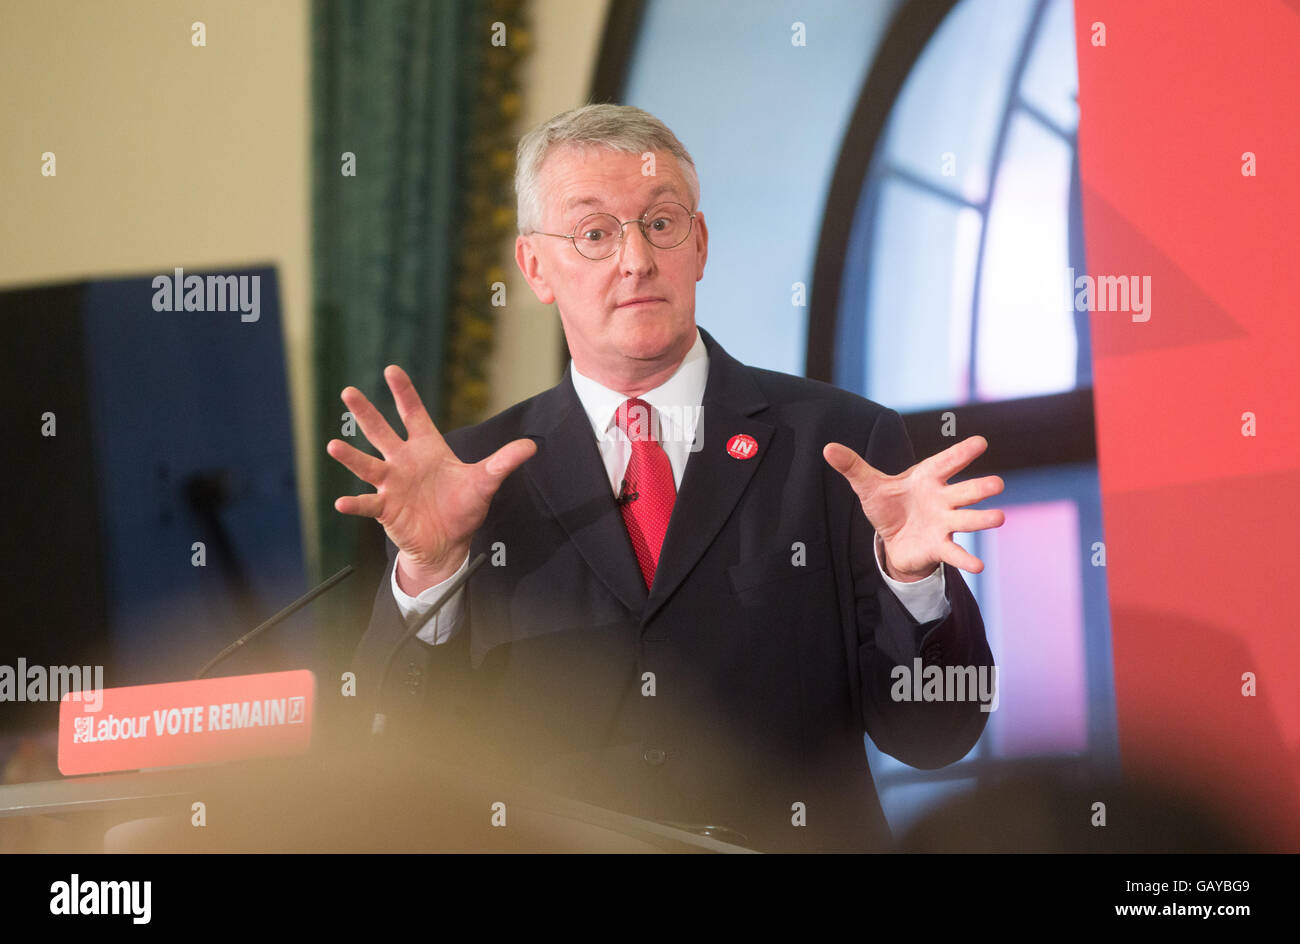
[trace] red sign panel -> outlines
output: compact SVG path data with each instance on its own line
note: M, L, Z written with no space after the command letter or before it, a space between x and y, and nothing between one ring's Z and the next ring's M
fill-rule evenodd
M283 672L106 689L96 711L88 710L92 700L65 695L60 704L58 766L63 775L162 767L304 753L309 746L314 704L314 675L308 670Z

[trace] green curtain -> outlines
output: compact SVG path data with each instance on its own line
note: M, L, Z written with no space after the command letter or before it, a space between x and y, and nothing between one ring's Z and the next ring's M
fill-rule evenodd
M481 418L492 332L486 271L499 262L501 238L513 223L513 121L519 110L515 68L528 46L523 0L315 0L312 12L314 338L316 385L314 435L320 533L317 580L350 562L359 572L316 604L330 664L342 667L366 623L383 566L382 530L374 521L341 515L332 508L336 497L372 490L324 453L329 438L342 438L342 387L355 384L402 431L382 376L384 366L395 362L407 370L439 427L447 430ZM376 455L359 431L350 444Z

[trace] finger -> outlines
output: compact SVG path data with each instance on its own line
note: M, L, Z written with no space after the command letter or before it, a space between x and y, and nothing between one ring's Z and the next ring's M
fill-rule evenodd
M347 496L336 499L334 506L336 510L343 514L378 518L383 512L383 497L376 493L355 496Z
M1000 509L960 510L953 512L948 519L948 526L951 531L971 532L1000 527L1005 521L1005 513Z
M948 541L941 550L940 559L945 562L974 574L980 574L984 568L983 562L952 541Z
M327 444L326 451L330 456L338 461L359 478L377 488L382 480L385 472L385 462L337 439L332 439Z
M341 391L341 399L353 414L368 441L378 449L386 458L402 446L403 442L392 429L386 420L358 388L350 386Z
M1004 490L1005 484L999 476L987 476L977 479L972 479L947 486L944 492L945 499L954 507L961 507L979 502L989 497L999 494Z
M882 474L851 449L841 444L832 442L827 444L823 450L823 457L833 468L846 478L860 498L875 478L883 477Z
M390 365L384 370L384 375L394 399L395 404L408 436L426 435L431 432L440 436L411 380L404 370L396 365Z
M987 449L988 443L984 437L976 435L968 438L931 457L929 461L932 470L944 481L951 477L964 468Z

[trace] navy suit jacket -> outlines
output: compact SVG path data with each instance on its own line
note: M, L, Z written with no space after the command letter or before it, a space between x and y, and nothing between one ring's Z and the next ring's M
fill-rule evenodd
M651 590L645 587L588 420L567 373L558 385L475 426L452 432L446 439L461 461L476 462L515 438L531 437L539 451L503 483L471 548L492 558L467 585L463 627L454 641L435 647L414 639L399 653L383 683L383 709L410 734L428 735L451 758L547 790L659 821L727 827L763 850L861 850L889 848L890 838L863 748L864 730L880 749L914 767L935 768L964 757L988 721L977 702L904 702L891 700L891 670L921 657L926 665L993 665L977 605L957 570L945 563L948 617L918 624L881 579L874 557L874 532L849 484L822 459L826 442L843 442L884 473L900 473L916 460L899 414L828 384L742 365L701 330L711 360L698 435L703 444L688 460ZM388 541L389 564L355 660L359 693L373 696L404 625L389 584L396 550ZM754 438L759 448L751 459L732 458L725 445L738 432Z

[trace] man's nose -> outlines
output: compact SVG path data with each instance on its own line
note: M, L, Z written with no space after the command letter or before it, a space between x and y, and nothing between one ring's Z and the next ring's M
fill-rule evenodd
M636 221L623 226L623 236L620 248L620 269L625 274L645 274L653 271L655 267L654 248L646 238L641 226Z

